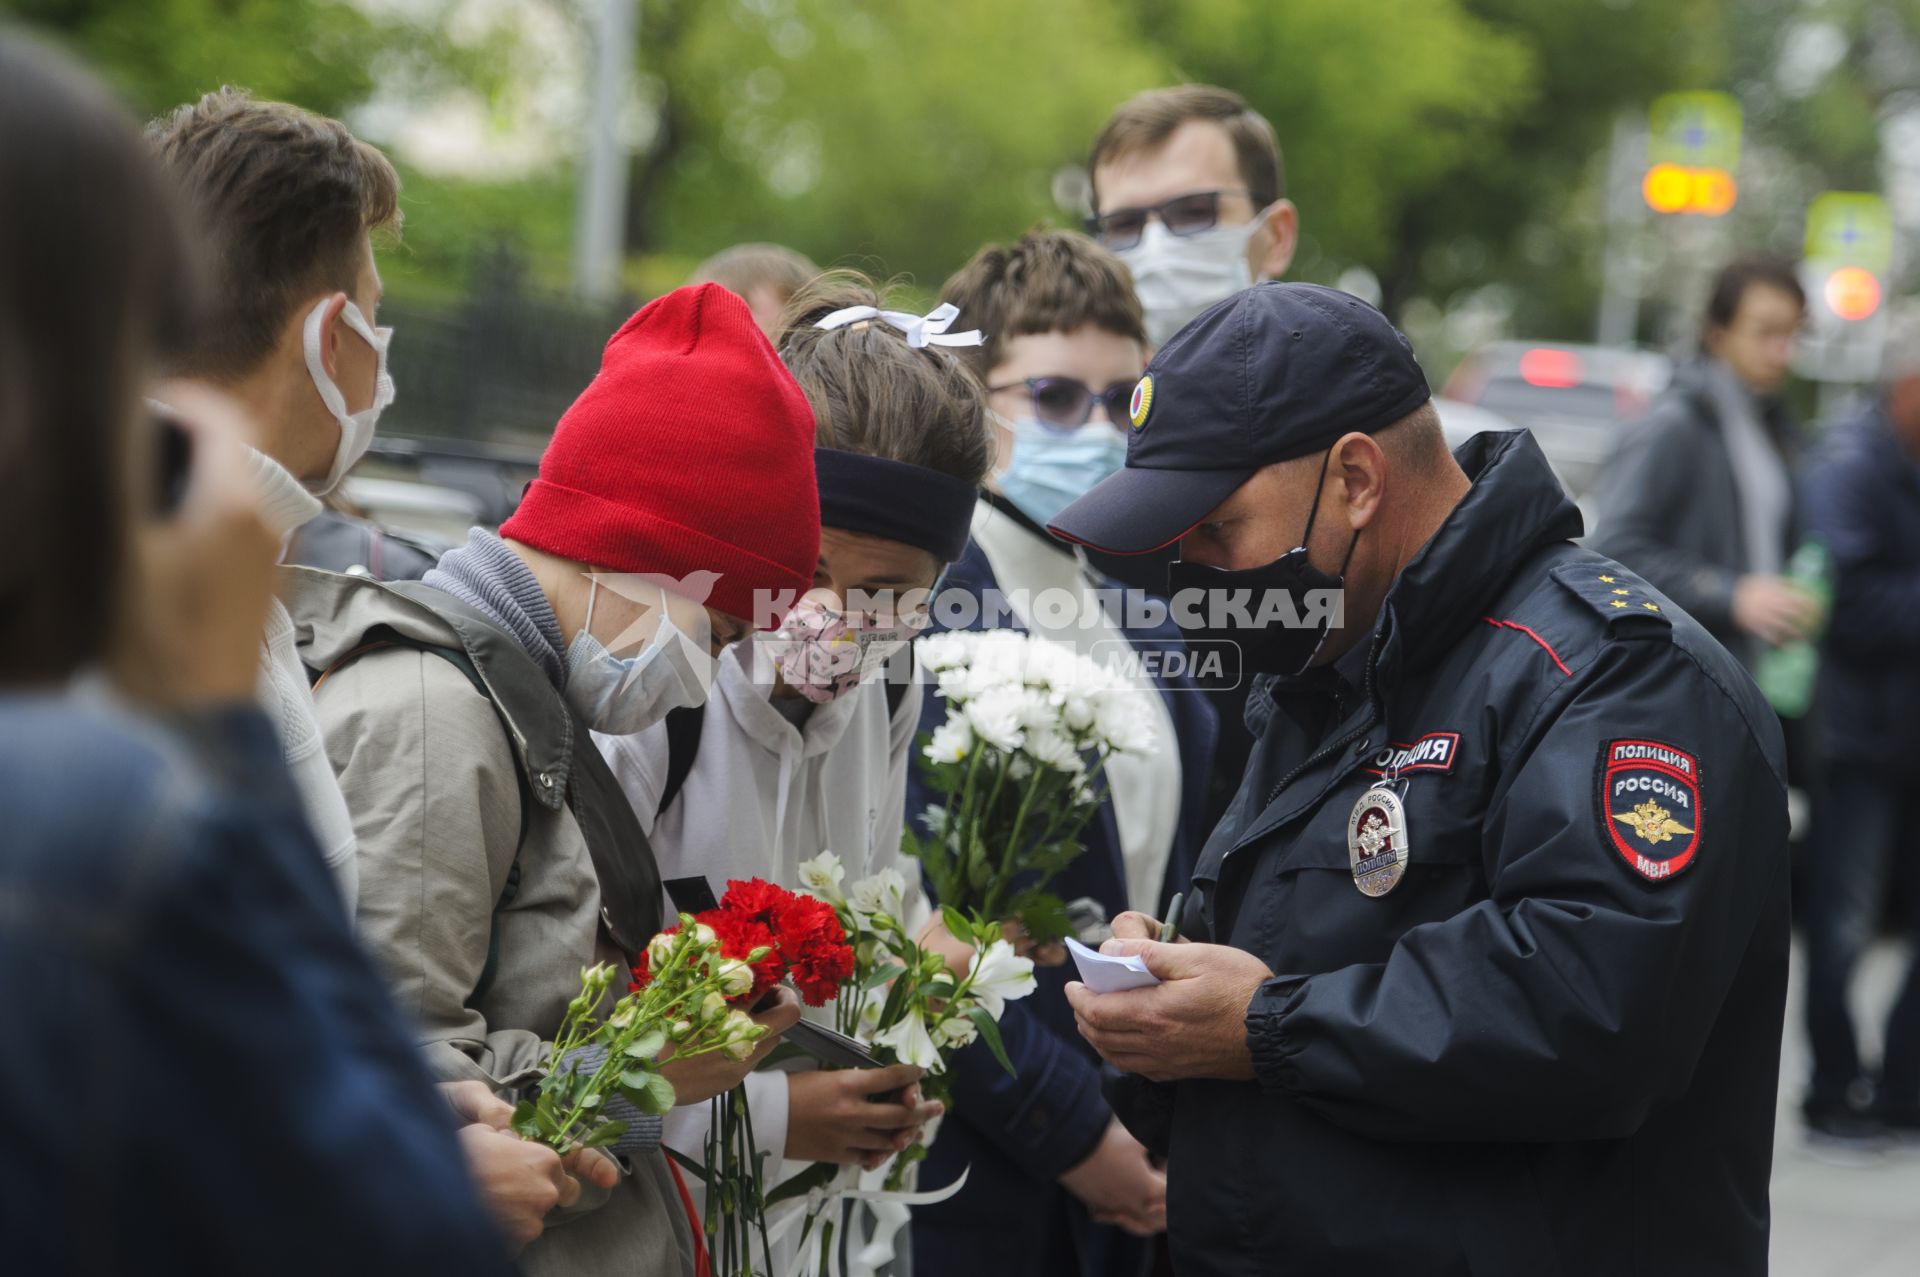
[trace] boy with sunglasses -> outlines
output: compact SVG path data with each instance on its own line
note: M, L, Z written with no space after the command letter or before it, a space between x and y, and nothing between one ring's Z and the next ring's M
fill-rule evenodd
M1065 900L1095 900L1110 919L1138 900L1164 900L1186 884L1200 841L1217 722L1187 679L1156 677L1151 663L1181 642L1172 626L1130 630L1095 594L1118 586L1079 553L1045 534L1044 523L1124 461L1131 401L1144 368L1147 338L1126 271L1113 255L1076 232L1032 231L1013 244L984 247L946 286L942 298L961 310L956 324L986 333L984 344L954 350L986 387L997 453L965 552L948 570L943 595L965 590L981 598L986 621L1012 625L1097 659L1140 658L1124 666L1155 719L1160 748L1151 756L1114 756L1108 763L1109 792L1084 834L1084 853L1051 886ZM1012 1079L981 1049L964 1050L953 1061L955 1111L929 1149L922 1184L945 1184L971 1165L966 1188L947 1202L914 1208L915 1277L995 1271L1014 1277L1123 1277L1143 1273L1151 1255L1145 1238L1164 1228L1166 1181L1103 1099L1098 1061L1074 1029L1063 994L1065 967L1037 968L1040 994L1009 1006L1000 1030L1018 1075ZM930 796L910 780L906 811L921 812ZM930 698L920 726L936 727L945 707Z

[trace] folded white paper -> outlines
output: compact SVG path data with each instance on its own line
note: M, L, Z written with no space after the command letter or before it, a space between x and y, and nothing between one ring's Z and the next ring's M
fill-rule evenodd
M1116 992L1156 985L1162 982L1147 967L1142 958L1136 955L1116 956L1102 954L1068 937L1066 945L1075 962L1082 982L1091 990L1098 993Z

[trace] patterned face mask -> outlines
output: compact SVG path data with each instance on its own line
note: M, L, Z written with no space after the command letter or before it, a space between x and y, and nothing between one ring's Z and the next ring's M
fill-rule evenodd
M851 617L816 598L804 597L795 606L770 641L782 680L811 702L826 703L850 691L913 638L926 623L926 617L874 621L857 614Z

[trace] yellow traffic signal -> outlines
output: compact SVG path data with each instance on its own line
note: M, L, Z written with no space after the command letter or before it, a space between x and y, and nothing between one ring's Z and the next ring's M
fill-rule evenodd
M1729 172L1716 168L1692 168L1664 161L1649 168L1643 180L1643 198L1652 211L1665 214L1688 213L1720 217L1732 209L1737 199L1737 184Z

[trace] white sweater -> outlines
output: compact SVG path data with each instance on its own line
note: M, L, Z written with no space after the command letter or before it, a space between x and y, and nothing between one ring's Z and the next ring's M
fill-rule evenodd
M283 604L275 598L266 621L257 698L279 733L288 767L321 852L339 884L350 916L357 897L357 864L351 815L323 747L305 667L297 654L290 615ZM283 539L322 511L322 505L283 466L263 453L251 451L251 469L261 494L263 515L270 528Z
M752 681L750 644L740 642L724 653L707 706L696 760L672 806L657 812L668 766L667 730L663 724L629 737L595 737L651 839L663 879L704 874L718 896L728 880L760 877L790 888L799 887L798 864L830 849L844 862L848 884L893 866L908 880L907 923L917 927L927 912L917 864L901 864L900 845L910 756L925 691L921 683L910 684L889 722L885 684L877 679L814 709L799 729L770 700L770 688ZM805 1164L782 1167L788 1121L786 1076L763 1071L746 1079L758 1147L769 1154L765 1183L772 1188ZM703 1155L709 1108L695 1104L668 1115L665 1143L697 1157ZM808 1015L831 1025L831 1008Z

